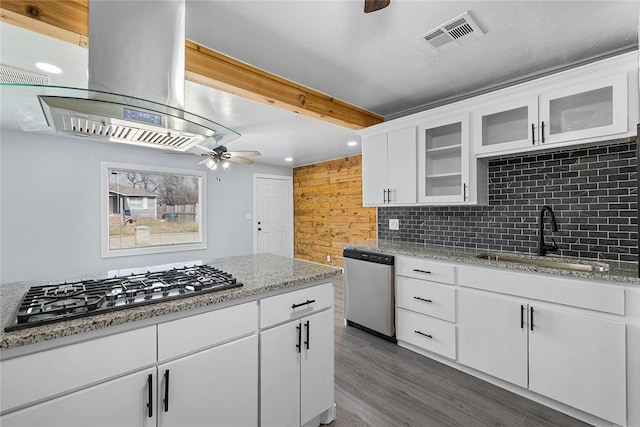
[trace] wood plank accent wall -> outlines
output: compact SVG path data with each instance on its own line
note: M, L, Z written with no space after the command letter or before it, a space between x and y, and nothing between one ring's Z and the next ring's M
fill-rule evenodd
M342 254L342 243L355 242L376 237L376 225L377 217L376 208L362 208L362 156L359 155L296 168L293 169L294 227L294 254L296 258L339 267L343 267ZM331 255L331 262L327 262L327 255Z

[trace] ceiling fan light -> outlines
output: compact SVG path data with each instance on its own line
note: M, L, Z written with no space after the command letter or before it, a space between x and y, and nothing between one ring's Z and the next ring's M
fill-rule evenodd
M216 170L217 170L219 162L218 160L211 157L210 157L206 159L204 163L208 168L215 171Z
M222 163L223 170L224 168L225 170L229 168L230 166L230 162L228 160L224 160Z

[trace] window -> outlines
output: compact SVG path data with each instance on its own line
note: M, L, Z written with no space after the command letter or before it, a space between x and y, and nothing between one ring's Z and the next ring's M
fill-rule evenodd
M206 174L203 172L101 162L101 207L102 257L110 257L201 249L206 249L205 214Z

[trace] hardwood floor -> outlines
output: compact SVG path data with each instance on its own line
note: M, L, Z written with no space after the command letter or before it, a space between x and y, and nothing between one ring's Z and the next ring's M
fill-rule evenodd
M561 426L586 426L587 424L423 356L417 354L352 327L345 327L343 321L343 281L341 275L334 280L335 302L335 399L337 406L337 419L329 425L333 427L442 426L515 426L538 427Z

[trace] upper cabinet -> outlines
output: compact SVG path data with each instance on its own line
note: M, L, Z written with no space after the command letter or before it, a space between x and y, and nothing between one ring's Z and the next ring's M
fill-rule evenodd
M363 137L363 202L364 206L486 204L488 200L488 179L487 166L490 158L566 146L635 137L637 124L640 120L638 97L638 70L637 51L623 54L542 77L373 126L359 132Z
M437 120L422 123L418 128L419 137L418 142L418 199L420 203L444 203L448 202L457 203L468 201L469 171L469 118L468 113Z
M628 131L627 120L627 73L595 80L545 93L540 96L540 124L539 139L542 144L611 136Z
M529 97L509 102L489 106L478 109L474 113L473 127L475 131L473 136L476 154L489 153L498 151L513 150L535 146L538 140L536 131L538 120L538 97Z
M416 203L416 133L415 126L409 127L384 133L363 137L362 150L363 206L403 205Z
M473 111L474 146L476 155L498 154L537 150L546 148L553 144L563 143L563 145L578 144L625 136L630 129L629 122L628 73L618 73L610 76L593 77L567 78L546 87L541 86L536 89L540 92L529 95L516 97L507 102L485 103Z

